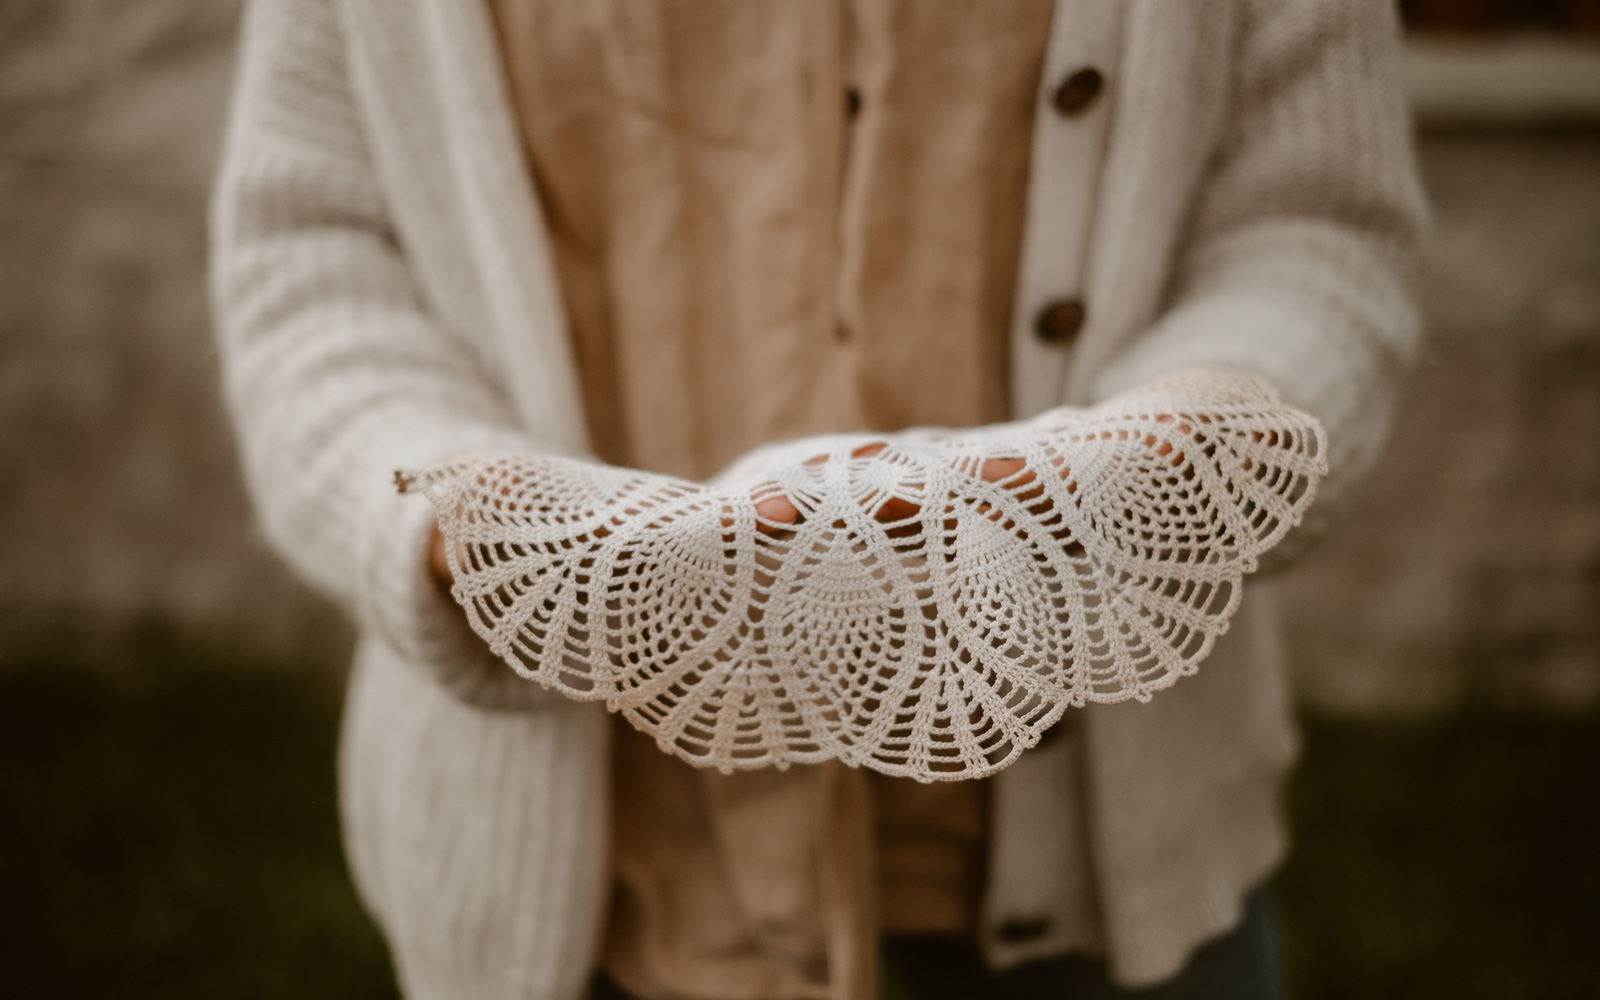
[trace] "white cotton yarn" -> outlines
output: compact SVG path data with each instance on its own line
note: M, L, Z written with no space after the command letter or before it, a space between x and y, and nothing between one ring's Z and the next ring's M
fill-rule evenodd
M971 431L829 436L769 449L711 485L558 457L502 454L473 457L398 477L436 504L455 573L454 595L475 629L517 673L580 700L601 700L684 761L725 770L831 759L921 781L980 778L1006 767L1070 707L1147 698L1197 669L1239 604L1242 577L1301 519L1326 471L1324 434L1316 419L1283 403L1264 380L1238 373L1194 372L1162 379L1089 409L1058 408L1029 420ZM763 521L754 504L780 492L801 512L795 525ZM993 484L979 476L985 459L1022 459L1024 470ZM916 514L892 523L879 519L890 498L916 505Z

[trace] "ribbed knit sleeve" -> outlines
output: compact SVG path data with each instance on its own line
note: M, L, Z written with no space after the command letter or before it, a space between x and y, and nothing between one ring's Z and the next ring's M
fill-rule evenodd
M343 605L362 625L412 662L424 664L453 692L474 703L511 708L542 696L491 657L425 572L425 550L434 515L427 504L395 494L394 469L486 449L531 449L534 445L516 427L508 404L473 353L438 322L421 299L386 212L384 192L369 159L345 71L343 42L334 12L326 0L259 0L249 6L231 122L213 205L212 287L226 391L240 440L247 480L267 537L308 582Z
M1097 376L1092 395L1099 400L1166 373L1193 367L1229 367L1260 372L1282 390L1285 400L1319 418L1328 433L1330 473L1307 523L1327 523L1375 461L1388 430L1399 385L1417 349L1421 325L1408 290L1426 220L1426 209L1415 167L1402 76L1398 26L1392 0L1251 0L1242 12L1229 126L1217 151L1178 261L1172 305L1151 330Z

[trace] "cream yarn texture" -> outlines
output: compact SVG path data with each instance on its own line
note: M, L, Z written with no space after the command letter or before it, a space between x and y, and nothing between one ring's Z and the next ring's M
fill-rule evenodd
M1238 606L1243 575L1301 519L1326 471L1324 434L1316 419L1281 402L1267 382L1249 375L1202 371L1167 377L1089 409L1057 408L1032 419L973 430L827 436L759 450L708 484L558 457L520 454L481 455L397 476L403 490L419 490L435 504L455 575L453 593L473 627L515 672L579 700L601 700L686 762L728 770L830 759L924 781L979 778L1005 768L1071 707L1149 697L1196 670ZM793 525L759 518L755 503L780 492L801 514ZM1021 459L1021 471L994 483L981 477L986 459Z

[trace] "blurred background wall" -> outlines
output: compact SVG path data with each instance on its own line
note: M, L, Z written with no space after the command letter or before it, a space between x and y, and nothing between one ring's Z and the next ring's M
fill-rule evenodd
M1418 30L1408 55L1422 162L1438 225L1421 293L1430 335L1391 448L1358 514L1283 582L1301 695L1313 707L1354 712L1419 711L1473 699L1576 709L1600 703L1600 53L1600 4L1588 1L1416 0L1405 8ZM219 394L204 289L204 203L224 120L238 10L235 0L2 0L0 11L0 478L0 635L18 643L70 624L91 636L152 619L207 630L272 656L342 655L349 629L277 563L252 527Z
M337 616L297 584L263 546L253 529L220 396L204 283L206 199L226 113L239 5L233 0L4 0L0 5L0 467L10 470L0 482L0 626L16 640L71 623L85 630L115 632L134 620L154 618L230 632L271 652L297 648L307 636L338 638Z

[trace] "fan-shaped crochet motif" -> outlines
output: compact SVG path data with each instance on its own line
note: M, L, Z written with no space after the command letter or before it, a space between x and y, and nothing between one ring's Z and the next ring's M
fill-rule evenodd
M1071 706L1149 697L1198 667L1238 606L1242 576L1302 517L1325 470L1323 431L1313 418L1280 402L1273 388L1251 376L1202 372L1169 377L1090 409L1056 409L1030 420L971 431L817 437L761 453L763 462L713 486L577 460L531 455L485 455L398 477L435 503L455 571L454 594L478 632L517 673L581 700L601 700L690 764L732 769L829 759L926 781L983 777L1009 765ZM754 505L780 492L801 512L795 524L763 520ZM1021 459L1023 470L995 483L980 475L985 459ZM916 507L910 516L886 523L884 505L894 498Z

